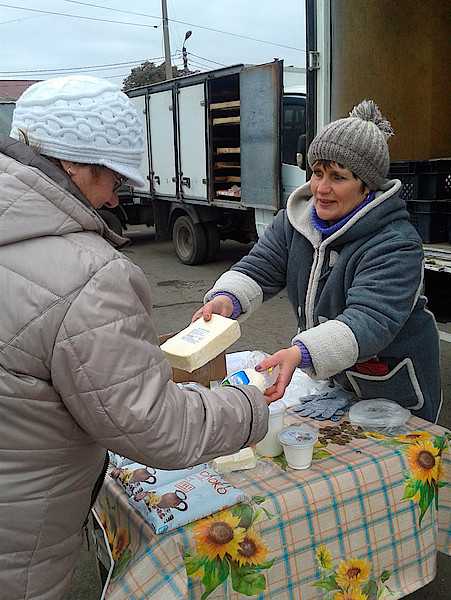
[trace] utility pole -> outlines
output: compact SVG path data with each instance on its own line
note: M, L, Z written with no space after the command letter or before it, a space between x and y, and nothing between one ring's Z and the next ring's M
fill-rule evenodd
M166 79L172 79L173 75L172 73L171 56L170 47L169 32L168 23L167 2L166 0L162 0L162 10L163 32L164 45L165 63L165 69Z

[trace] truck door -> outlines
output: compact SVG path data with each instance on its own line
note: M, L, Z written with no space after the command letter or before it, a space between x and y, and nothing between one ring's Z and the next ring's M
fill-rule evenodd
M180 177L180 188L182 198L208 201L207 200L206 129L205 96L205 85L201 84L179 88L177 92L178 104L179 167Z
M176 177L175 147L172 90L158 92L149 95L148 103L149 125L151 144L152 188L154 192L155 196L168 196L175 197L177 192Z
M132 97L130 99L131 103L134 105L143 126L144 136L144 146L145 150L140 163L139 171L146 183L144 187L135 187L136 191L141 191L146 193L150 193L150 158L148 148L148 136L146 114L146 99L145 95Z
M281 117L281 103L283 76L282 61L275 61L268 64L244 68L240 74L240 145L241 167L241 202L243 206L275 212L280 207L281 187L280 183L281 167L280 133Z

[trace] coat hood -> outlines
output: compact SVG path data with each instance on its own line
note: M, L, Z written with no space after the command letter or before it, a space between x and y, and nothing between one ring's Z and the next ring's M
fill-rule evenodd
M0 246L28 239L53 235L62 235L84 231L95 231L115 246L122 246L128 241L110 230L100 216L62 170L24 144L11 138L1 136L0 141Z
M374 234L378 230L382 228L388 223L409 218L405 203L398 194L402 184L399 180L395 179L388 182L385 190L377 191L374 200L359 211L336 232L327 238L329 244L336 241L337 244L347 243L353 240ZM314 246L318 246L322 240L322 234L314 227L311 216L314 203L309 181L291 194L287 203L287 217L292 226L309 240Z

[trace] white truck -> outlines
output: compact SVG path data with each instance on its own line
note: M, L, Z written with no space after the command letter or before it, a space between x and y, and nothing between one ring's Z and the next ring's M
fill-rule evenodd
M142 175L148 183L142 188L125 188L120 195L120 206L115 215L121 222L107 215L109 223L116 228L137 224L154 225L157 239L172 239L177 256L185 264L198 264L214 259L221 240L230 239L246 242L255 240L296 187L305 182L305 145L306 123L305 69L290 67L284 69L282 60L262 65L237 65L129 90L128 95L142 116L146 134L147 151L141 164ZM283 94L284 70L288 84Z

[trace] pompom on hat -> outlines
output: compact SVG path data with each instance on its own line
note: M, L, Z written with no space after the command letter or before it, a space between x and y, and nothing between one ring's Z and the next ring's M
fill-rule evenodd
M143 126L136 111L129 98L115 85L104 79L88 76L73 75L45 80L30 86L17 101L13 116L10 137L21 141L24 132L31 145L37 146L39 152L50 157L81 163L101 165L109 168L126 178L129 183L140 187L146 184L139 170L144 148Z
M372 190L385 189L390 165L390 159L387 139L394 133L390 122L383 117L377 105L371 100L364 100L355 106L348 117L337 120L324 127L311 143L308 152L308 160L311 168L317 160L328 160L338 163L354 173Z

